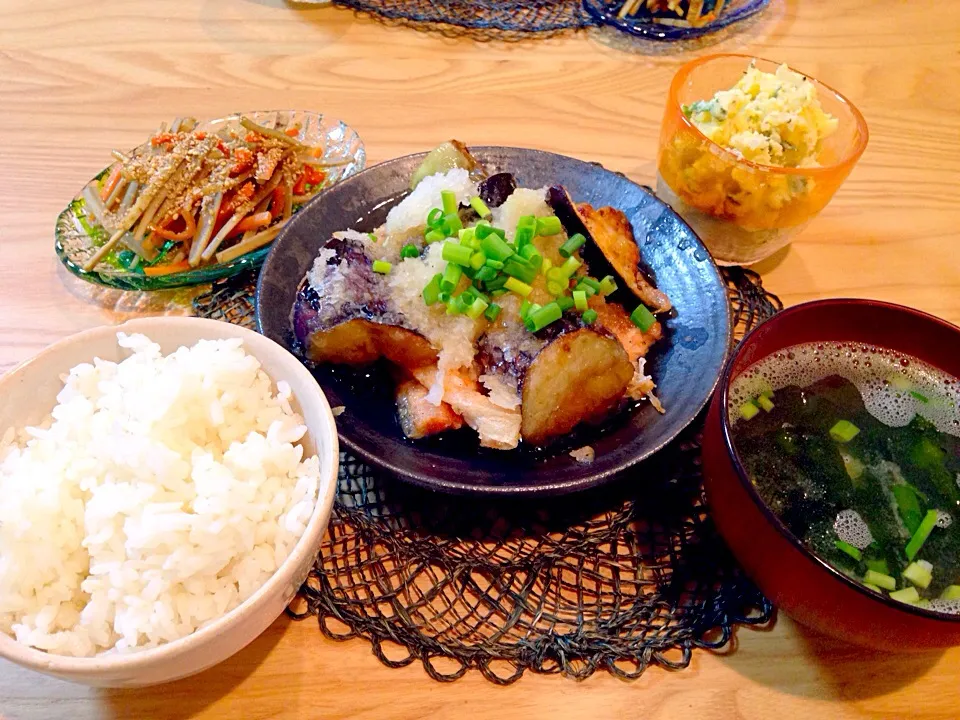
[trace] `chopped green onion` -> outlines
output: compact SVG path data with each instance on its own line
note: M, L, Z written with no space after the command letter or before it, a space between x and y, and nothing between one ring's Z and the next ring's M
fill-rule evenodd
M853 424L846 420L839 420L834 426L830 428L829 433L831 437L837 442L846 443L850 441L859 434L860 430Z
M862 477L865 471L865 466L860 460L846 452L842 451L840 453L846 471L851 480L856 481ZM919 524L919 516L917 521Z
M451 297L451 293L449 291L445 291L441 290L438 297L439 301L444 304L448 303Z
M451 293L459 283L462 275L462 268L458 265L454 263L448 263L444 270L441 281L441 289Z
M920 599L918 591L913 587L908 587L897 591L889 593L889 597L892 599L909 604L916 604Z
M921 589L926 589L932 581L932 573L933 567L931 563L922 560L918 560L910 563L903 572L903 577L909 581L913 585Z
M534 215L526 215L519 218L518 217L517 226L518 229L528 228L534 230L536 229L537 225L537 217Z
M498 271L491 267L485 265L478 269L474 277L474 281L486 283L497 277Z
M544 258L533 244L527 244L520 248L519 255L529 262L532 267L537 268L541 267Z
M485 261L486 266L499 271L503 269L504 263L501 261L487 257Z
M773 402L767 397L763 395L759 395L757 399L758 406L766 412L771 412L775 406Z
M442 223L444 212L441 208L434 208L429 211L426 222L427 227L432 228L437 228Z
M581 290L574 290L572 295L575 306L578 311L582 312L588 309L587 300L587 296L585 292Z
M541 267L541 271L545 274L549 272L553 268L553 264L549 258L544 258Z
M471 260L473 252L470 248L451 241L443 243L442 250L442 258L446 261L455 263L461 266L467 266L471 265Z
M936 524L938 515L936 510L928 510L916 531L906 546L905 550L905 554L908 560L913 560L926 541Z
M863 586L878 593L882 593L882 592L881 588L871 583L863 582Z
M464 276L468 277L470 280L474 280L476 272L470 265L462 266L462 271Z
M532 291L532 287L528 284L514 277L508 277L504 285L509 290L522 297L527 297Z
M470 199L470 205L481 218L487 218L492 214L491 211L482 198L478 196L475 196Z
M596 321L598 315L596 311L592 309L589 309L582 313L581 318L585 324L589 325Z
M866 564L868 569L880 574L889 575L889 568L886 559L882 558L878 558L874 559L867 559Z
M855 560L859 562L862 558L862 552L854 546L842 540L836 540L835 545L838 549L848 555Z
M463 228L458 233L458 238L461 244L469 246L476 240L475 235L475 228Z
M427 232L424 237L427 244L432 244L432 243L444 240L446 236L442 230L436 229L432 229Z
M563 227L559 218L555 216L537 217L536 224L536 234L542 236L550 236L558 234L562 231Z
M449 215L457 212L459 205L454 192L449 190L441 190L441 197L444 214Z
M646 332L655 324L656 320L652 313L642 303L631 313L630 318L634 325L639 328L642 332Z
M502 229L491 226L488 222L482 221L474 227L476 235L476 237L482 240L492 235L498 236L501 240L505 240L505 233Z
M519 310L519 315L521 320L525 320L533 304L528 300L524 299L521 303Z
M495 303L491 303L487 308L484 314L485 317L488 321L493 322L497 319L501 311L501 306Z
M593 294L599 292L601 288L601 283L597 280L589 276L585 276L579 280L579 284L590 288L594 292L590 294ZM607 277L611 277L612 281L612 275Z
M565 260L565 262L558 268L554 268L555 270L559 270L560 274L565 280L570 278L583 263L576 258L571 256Z
M774 392L771 388L767 387L767 388L763 390L760 394L761 397L765 397L771 400L774 396Z
M401 258L415 258L419 256L419 251L415 245L411 244L407 244L403 246L400 254Z
M509 276L501 274L491 280L485 282L484 284L487 291L492 292L503 288L509 278Z
M442 228L447 237L451 237L459 234L459 231L463 229L462 221L456 213L452 213L444 216Z
M562 310L556 302L552 302L536 310L532 309L528 316L528 321L533 327L533 332L538 332L548 325L558 320L562 317Z
M889 591L890 590L896 590L896 580L891 576L868 569L864 576L864 581Z
M480 231L481 226L477 226L477 236L481 241L481 250L485 253L486 257L503 262L515 253L513 249L501 238L495 235L491 235L481 236Z
M376 243L378 242L378 239L374 232L368 232L367 235L371 242Z
M372 264L372 268L375 273L383 274L387 274L391 271L392 267L392 263L381 260L375 260Z
M560 247L558 251L561 257L567 258L574 254L585 242L586 238L581 234L577 233L567 239Z
M917 531L923 519L923 515L916 492L912 486L904 483L895 485L891 488L896 502L898 513L903 521L907 530L911 535Z
M575 307L575 302L573 298L569 296L559 296L555 301L564 312L571 309Z
M485 256L482 252L478 251L472 254L470 260L470 264L473 269L478 271L482 268L485 268Z
M467 310L466 313L470 318L475 319L479 318L490 305L483 299L477 296Z
M478 291L471 285L464 289L460 294L460 296L466 306L471 304L478 295Z
M523 248L531 243L535 235L535 228L523 227L517 227L515 234L515 243L518 248Z
M929 398L923 394L919 392L911 390L909 393L912 397L925 404L930 402Z
M551 280L547 282L547 291L552 295L557 296L561 296L566 292L568 285L564 283Z
M942 592L939 599L948 600L955 600L960 599L960 585L948 585Z
M758 407L751 401L748 401L740 407L740 415L745 420L750 420L756 416L760 411Z
M515 255L504 262L503 272L510 276L529 284L533 282L537 275L537 270L521 258Z
M457 296L455 297L451 297L447 304L447 309L446 311L448 315L462 314L468 309L462 296Z
M613 276L609 275L603 278L600 282L600 286L598 290L604 297L608 296L617 290L617 284Z
M438 301L441 291L440 283L442 278L442 274L436 274L424 288L422 292L423 299L426 305L433 305Z

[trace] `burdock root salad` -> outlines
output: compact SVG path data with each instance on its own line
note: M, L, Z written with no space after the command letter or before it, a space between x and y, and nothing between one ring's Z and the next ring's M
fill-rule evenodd
M693 68L681 70L673 85L662 132L658 169L658 193L692 225L721 264L747 264L761 260L789 242L790 238L824 207L853 164L836 169L837 147L846 144L846 133L837 136L842 121L824 107L837 101L828 88L784 66L764 62L770 71L762 70L757 61L727 56L712 59L719 63L747 63L737 83L708 95L699 89L710 84L697 76L708 72L710 65L695 61ZM716 77L729 76L731 68ZM857 112L846 105L846 112Z

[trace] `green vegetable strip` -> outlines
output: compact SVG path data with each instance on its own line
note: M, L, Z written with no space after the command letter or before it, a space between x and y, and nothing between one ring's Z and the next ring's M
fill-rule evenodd
M408 244L403 246L400 254L402 258L415 258L419 256L419 251L415 245L411 244Z
M443 244L442 249L442 258L446 261L455 263L461 266L470 266L473 252L470 248L454 242L448 241Z
M588 309L581 315L583 322L589 325L596 321L598 316L596 311L592 309Z
M478 225L477 235L481 240L481 249L487 258L503 262L508 258L514 254L513 249L502 239L495 235L488 235L481 237Z
M588 309L587 300L587 296L585 292L581 290L573 290L572 296L575 306L578 311L582 312Z
M868 569L864 576L865 583L866 582L887 590L896 590L896 580L891 576Z
M834 426L830 428L829 433L832 438L838 442L845 443L850 441L859 434L860 430L852 423L846 420L839 420Z
M910 485L904 484L894 485L892 489L897 506L898 512L908 532L914 534L918 529L923 519L923 515L916 492Z
M522 297L527 297L532 291L532 287L528 284L521 281L514 277L509 277L506 281L504 285L507 289Z
M838 549L848 555L855 560L859 562L862 558L862 554L859 549L842 540L838 540L834 542Z
M491 303L487 308L484 314L485 317L488 321L493 322L497 319L501 311L501 306L495 303Z
M556 302L552 302L536 310L532 309L528 316L528 323L534 327L533 332L538 332L548 325L558 320L562 317L562 310Z
M489 208L483 200L479 196L475 196L470 199L470 205L481 218L487 218L492 214Z
M756 416L760 411L758 407L751 401L748 401L740 407L740 415L745 420L750 420Z
M906 546L905 553L907 559L912 561L923 546L936 524L937 518L937 512L934 510L928 510L916 531Z
M608 296L617 290L617 284L613 276L609 275L601 279L599 291L604 297Z
M875 559L869 559L865 561L868 569L881 574L889 574L889 568L886 559L882 558Z
M574 254L585 242L586 238L581 234L577 233L566 240L559 249L559 253L562 257L567 258Z
M432 305L436 303L439 299L441 291L441 284L442 275L437 273L424 288L422 294L425 304Z
M447 215L457 213L459 205L454 192L449 190L441 190L441 197L443 208L443 212Z
M392 263L380 260L375 260L372 264L372 268L374 272L381 274L388 274L392 268Z
M458 284L462 275L462 269L459 265L452 263L448 263L444 270L441 282L441 289L451 293L454 290Z
M642 332L646 332L652 327L656 320L652 313L642 304L641 304L631 313L630 318L634 325L639 328Z
M909 393L912 397L925 404L930 402L929 398L923 394L919 392L911 390Z
M892 599L909 604L916 604L920 599L918 591L912 587L908 587L895 592L891 592L888 596Z
M769 412L773 410L775 406L773 402L766 396L760 395L757 399L757 403L764 411Z
M558 217L554 216L549 216L547 217L541 217L536 219L536 234L542 236L550 236L558 234L562 231L562 224Z

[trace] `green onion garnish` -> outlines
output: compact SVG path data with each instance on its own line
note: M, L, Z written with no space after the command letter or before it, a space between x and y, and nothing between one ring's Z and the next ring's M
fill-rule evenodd
M868 569L864 576L864 581L886 590L896 590L896 580L891 576Z
M563 295L568 287L569 286L565 283L551 280L547 282L547 289L550 294L555 296L559 296Z
M473 269L478 271L483 268L485 268L485 263L486 257L482 252L478 251L472 254L470 260L470 264Z
M523 248L531 243L535 235L535 228L523 227L518 227L515 233L515 243L518 248Z
M548 325L558 320L562 317L562 310L556 302L552 302L538 309L531 309L527 319L528 325L533 327L532 332L538 332Z
M442 256L443 260L454 263L461 266L470 266L473 252L470 248L451 241L446 241L442 247Z
M503 269L504 263L501 261L487 257L485 261L485 265L498 271Z
M415 245L411 244L407 244L403 246L400 254L401 258L415 258L419 256L419 251Z
M862 554L859 549L842 540L836 540L835 544L838 549L848 555L855 560L859 562L862 558Z
M501 274L493 279L485 282L484 284L487 291L490 292L504 288L509 276Z
M447 309L446 311L448 315L462 314L468 309L464 300L460 295L455 297L451 297L447 304Z
M903 572L903 576L915 586L919 588L924 589L928 587L932 581L932 564L921 560L912 562L907 566Z
M445 291L441 290L438 297L439 301L444 304L448 303L451 297L451 293L449 291Z
M481 226L477 226L477 236L481 241L481 249L485 254L487 258L493 259L502 262L514 254L513 249L501 238L496 235L492 234L481 236L480 231Z
M454 192L449 190L441 190L441 197L443 208L443 212L447 215L457 213L459 205Z
M426 221L427 228L437 228L442 222L444 211L439 208L434 208L429 211Z
M874 559L867 559L866 564L868 569L881 574L889 574L889 568L886 559L882 558L876 558Z
M487 221L481 221L474 227L476 235L476 237L482 240L492 235L498 236L501 240L505 240L505 233L502 229L491 226Z
M455 212L444 216L442 227L444 233L449 237L451 237L459 234L459 231L463 229L462 223L459 217Z
M495 303L491 303L487 308L484 314L485 317L488 321L493 322L497 319L501 311L501 306Z
M774 409L775 405L767 396L761 394L757 399L757 405L761 408L766 412L770 412Z
M441 289L448 292L452 292L459 283L462 275L462 268L458 265L454 263L448 263L444 270L441 281Z
M882 593L882 592L881 588L871 583L863 582L863 586L878 593Z
M893 485L892 489L898 512L907 530L911 535L917 531L923 519L923 514L916 491L913 487L907 483Z
M577 233L567 239L559 248L559 253L562 257L567 258L574 254L585 242L586 238L581 234Z
M600 291L601 287L601 283L597 280L589 276L585 276L579 280L579 284L591 289L593 292L587 294L591 295L596 293Z
M470 205L481 218L487 218L492 214L485 202L479 196L475 196L470 199Z
M652 313L642 304L641 304L631 313L630 318L634 325L639 328L642 332L646 332L652 327L656 320Z
M908 560L913 560L926 541L936 524L938 516L936 510L928 510L915 533L913 535L905 548L905 554Z
M422 294L425 304L429 306L435 304L439 299L441 288L440 283L442 278L442 274L436 274L424 288Z
M442 230L437 229L433 229L424 234L425 240L427 244L432 244L432 243L444 240L446 236Z
M837 442L846 443L850 441L859 434L860 430L852 423L846 420L839 420L834 426L830 428L829 433L831 437Z
M529 262L532 267L536 269L541 267L544 258L533 244L527 244L520 247L519 255Z
M490 305L483 299L477 296L467 310L466 313L470 318L475 319L479 318Z
M581 318L585 324L589 325L596 321L598 315L596 311L592 309L589 309L582 313Z
M375 260L372 264L372 268L374 272L381 274L387 274L391 271L392 267L392 263L386 261L380 260Z
M519 315L521 320L525 320L533 304L528 300L524 299L521 303L519 310Z
M892 599L909 604L916 604L920 599L918 591L913 587L908 587L897 591L889 593L889 597Z
M553 267L553 264L549 258L544 258L542 264L541 269L544 274L548 273Z
M948 600L955 600L960 599L960 586L956 585L948 585L942 592L939 599Z
M740 415L745 420L750 420L756 416L760 411L758 407L752 401L748 401L740 407Z
M570 278L583 263L576 258L572 256L567 258L559 268L554 268L554 270L558 270L560 275L566 280Z
M514 277L509 277L503 285L509 290L522 297L527 297L532 291L532 287L528 284Z
M475 242L478 248L480 242L476 240L474 228L463 228L458 233L458 237L462 245L473 247Z
M930 402L929 398L920 392L911 390L909 393L912 397L925 404Z
M517 255L507 259L504 263L503 272L510 276L529 284L533 282L537 275L537 270Z
M578 311L582 312L588 309L587 300L587 296L585 292L581 290L574 290L572 294L575 307Z
M541 217L536 219L536 234L542 236L550 236L555 235L561 232L563 228L560 219L555 216L549 216L547 217Z
M485 283L490 281L497 277L499 271L487 265L485 265L478 269L474 277L475 282Z
M372 232L368 232L367 235L371 242L375 243L379 242L377 236Z
M569 310L575 307L575 303L573 298L569 296L559 296L555 301L564 312Z
M609 275L603 278L600 282L600 286L598 290L604 297L608 296L617 290L617 284L613 276Z

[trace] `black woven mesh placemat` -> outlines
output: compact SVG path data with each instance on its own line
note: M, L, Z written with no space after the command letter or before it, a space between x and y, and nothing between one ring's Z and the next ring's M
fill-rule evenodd
M349 455L342 455L335 512L314 569L289 614L298 619L317 616L322 634L334 639L366 638L383 664L398 668L419 659L432 678L445 681L458 679L472 666L498 685L515 681L527 670L585 678L601 667L625 679L639 676L651 663L674 669L687 667L694 648L721 648L729 642L734 625L768 623L773 611L768 601L743 577L716 532L705 508L699 465L700 418L669 447L610 486L564 498L532 501L476 500L434 494L381 475ZM780 300L763 290L759 276L747 269L724 269L737 338L781 308ZM253 277L222 282L194 303L198 315L253 326Z

